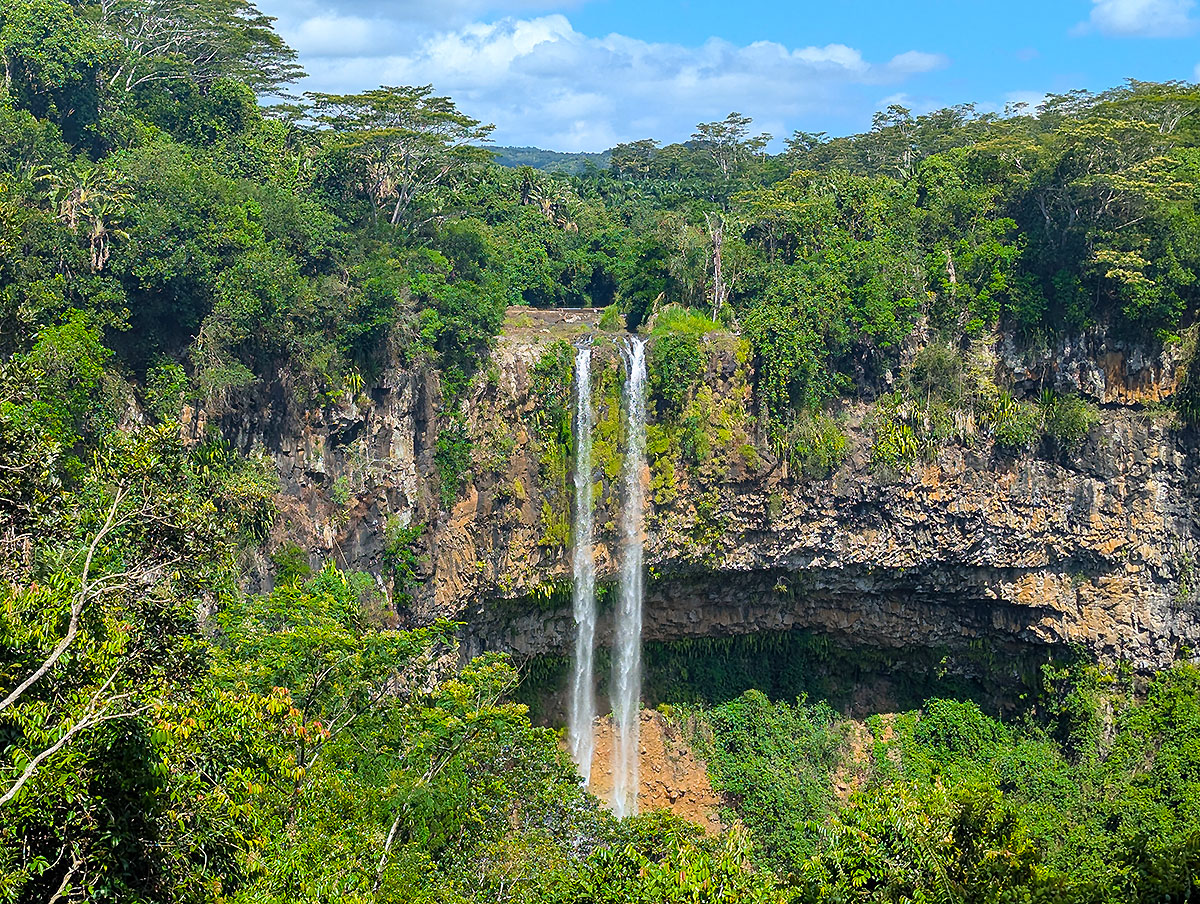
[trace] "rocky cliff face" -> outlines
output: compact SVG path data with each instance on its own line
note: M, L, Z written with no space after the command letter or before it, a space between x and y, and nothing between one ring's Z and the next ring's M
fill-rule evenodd
M706 372L689 407L691 426L652 425L650 444L646 638L668 640L801 628L869 647L963 647L985 640L993 649L1076 644L1105 660L1126 660L1143 670L1163 666L1200 643L1200 590L1196 522L1200 506L1196 440L1153 403L1171 397L1179 354L1122 345L1096 334L1036 353L997 343L997 378L1020 392L1049 387L1078 392L1100 404L1100 417L1077 452L1046 448L1016 456L1000 453L984 436L947 447L903 473L880 474L870 463L870 404L849 405L842 413L850 444L845 461L827 480L798 477L768 451L756 423L746 355L732 336L705 337ZM570 642L567 451L554 437L548 410L564 402L539 365L556 346L593 332L594 316L515 312L487 371L478 377L462 408L473 442L471 462L452 510L439 513L434 448L444 418L435 382L423 374L390 373L371 395L305 418L248 410L225 414L222 428L245 448L262 447L275 459L283 482L284 533L300 538L314 556L380 572L386 520L428 523L422 544L426 585L405 617L417 621L447 615L465 621L469 649L500 648L528 656L562 651ZM595 338L598 562L602 581L613 578L621 426L617 408L621 374L612 338ZM687 438L687 429L702 431L703 449Z

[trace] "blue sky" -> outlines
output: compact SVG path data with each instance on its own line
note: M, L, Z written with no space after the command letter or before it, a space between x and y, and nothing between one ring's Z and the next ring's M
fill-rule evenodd
M279 29L298 51L309 74L303 90L356 91L384 84L432 84L469 114L496 124L496 143L590 152L647 136L669 141L686 139L695 123L722 118L733 109L754 117L759 128L782 138L797 129L843 134L868 129L873 111L898 102L919 112L968 101L990 110L1074 88L1104 89L1126 79L1200 81L1200 11L1195 0L1013 0L1001 4L965 0L827 0L819 3L779 0L260 0L260 9L279 18Z

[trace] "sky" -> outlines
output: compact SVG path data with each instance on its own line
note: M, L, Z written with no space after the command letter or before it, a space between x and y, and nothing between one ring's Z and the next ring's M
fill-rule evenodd
M756 130L775 135L775 149L796 130L843 135L867 130L874 112L897 102L919 114L963 102L999 112L1009 103L1037 103L1048 93L1113 87L1127 79L1200 81L1200 8L1190 0L744 0L259 0L310 74L299 90L351 93L383 85L432 85L467 114L494 125L496 145L533 146L562 151L601 151L622 142L654 137L666 143L688 139L697 123L722 119L732 110L754 117Z

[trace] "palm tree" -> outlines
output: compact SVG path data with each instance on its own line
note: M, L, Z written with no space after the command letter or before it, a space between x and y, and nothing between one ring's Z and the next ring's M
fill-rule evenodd
M124 218L126 202L130 196L123 177L110 169L79 159L60 172L46 168L38 179L49 184L49 199L56 212L56 218L75 234L83 225L89 244L91 270L99 273L110 259L111 244L114 239L127 239L129 234L120 228Z

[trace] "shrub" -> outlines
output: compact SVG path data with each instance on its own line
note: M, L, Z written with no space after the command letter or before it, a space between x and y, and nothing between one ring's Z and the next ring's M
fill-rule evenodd
M547 500L543 505L541 516L541 521L543 533L538 542L539 547L550 549L564 549L570 545L570 520L568 512L564 510L556 510Z
M272 553L270 557L276 568L276 583L280 585L289 584L309 579L312 575L308 552L294 542L289 542Z
M711 453L711 442L707 433L705 420L700 414L690 414L682 420L679 440L681 455L685 463L694 468L698 467L708 459Z
M146 394L149 407L160 420L169 420L179 416L188 384L188 378L182 365L165 357L148 369L146 377Z
M570 344L562 340L557 340L549 345L531 371L531 394L538 406L536 416L539 428L545 437L564 445L569 445L571 438L571 419L572 385L574 370L574 350Z
M871 452L872 464L880 468L897 469L912 464L918 457L920 450L919 436L905 407L902 397L898 394L882 397L877 404L872 420L874 434Z
M531 372L531 394L537 405L534 415L536 430L534 445L538 454L539 472L547 499L545 504L552 517L548 521L544 516L545 528L542 545L554 547L567 545L560 521L566 522L566 516L553 516L554 511L569 512L568 476L572 434L572 385L574 366L574 349L566 342L560 340L550 344Z
M1066 450L1077 450L1083 443L1092 427L1099 419L1099 414L1095 407L1076 395L1058 395L1048 390L1042 396L1040 403L1044 433L1060 448Z
M393 517L386 522L384 534L385 541L382 559L383 571L392 579L394 604L398 607L408 605L413 599L410 591L421 582L417 570L421 560L417 550L417 545L426 527L421 523L403 525L397 518Z
M1193 328L1184 333L1183 359L1184 363L1174 399L1174 406L1182 421L1189 426L1200 426L1200 344L1197 340L1197 329Z
M683 333L666 335L655 340L651 347L648 364L650 390L654 396L660 400L660 406L665 414L676 415L682 410L696 384L704 372L704 357L696 335Z
M439 433L433 458L439 475L440 499L443 509L450 509L457 497L471 462L472 442L461 415L450 415Z
M795 870L812 853L817 836L814 827L831 806L832 788L827 776L837 760L843 737L836 728L836 713L826 704L772 702L762 691L753 690L711 711L712 743L706 753L715 788L737 802L737 814L759 843L762 861L784 874Z
M346 508L350 504L352 496L348 476L342 475L335 480L330 492L330 497L333 503L340 508Z
M996 446L1013 451L1021 451L1029 449L1038 437L1040 422L1040 413L1037 406L1015 399L1008 392L1001 392L986 415Z
M598 323L598 327L601 331L610 332L616 332L620 330L621 324L620 314L616 303L604 308L600 319Z
M921 399L937 398L951 404L958 403L963 393L963 361L955 349L940 343L933 343L920 350L908 370L908 381L915 395Z
M113 353L103 345L99 328L81 311L71 311L63 324L43 327L30 353L16 358L20 369L13 374L18 384L13 400L3 401L4 412L17 423L43 434L65 448L73 447L81 438L99 435L115 421L114 407L103 391L106 378L105 367Z
M680 334L696 337L721 329L720 325L701 312L676 304L671 304L663 308L657 315L653 330L654 335Z
M785 452L791 466L806 477L819 479L827 477L834 472L845 458L848 450L848 440L846 434L834 419L822 413L805 412L789 429L784 440Z
M1009 734L1002 724L985 715L976 702L941 699L932 699L927 702L919 720L913 730L913 739L922 745L941 752L963 756L978 760L984 758L992 752L996 746L1009 741Z

